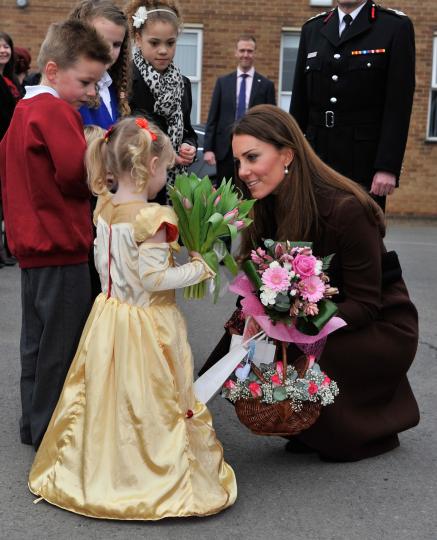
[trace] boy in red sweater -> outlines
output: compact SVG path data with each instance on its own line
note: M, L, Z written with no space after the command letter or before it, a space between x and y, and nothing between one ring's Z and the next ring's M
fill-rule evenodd
M20 347L22 416L20 422L21 441L38 448L55 407L90 308L90 281L88 267L88 255L92 242L89 194L84 166L85 142L81 117L76 110L96 94L96 85L111 60L108 46L92 27L76 21L52 24L39 52L38 65L43 77L40 86L26 87L26 95L17 106L9 128L0 145L0 172L6 228L11 250L18 260L21 268L22 303L22 325Z

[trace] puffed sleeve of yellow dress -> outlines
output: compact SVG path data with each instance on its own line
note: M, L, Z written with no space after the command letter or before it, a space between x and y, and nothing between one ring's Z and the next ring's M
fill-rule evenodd
M193 258L191 262L180 266L174 266L172 252L179 249L177 242L178 235L177 218L172 208L159 205L150 204L137 215L135 226L135 239L140 244L139 251L139 272L145 291L154 292L186 287L195 284L215 276L215 274L202 259ZM167 242L159 243L148 242L163 227L166 231Z

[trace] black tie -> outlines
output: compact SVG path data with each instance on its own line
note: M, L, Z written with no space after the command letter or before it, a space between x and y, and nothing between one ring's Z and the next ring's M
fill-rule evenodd
M345 26L341 34L342 37L346 32L347 32L353 21L353 19L351 15L349 14L345 14L343 20L343 21L345 24Z

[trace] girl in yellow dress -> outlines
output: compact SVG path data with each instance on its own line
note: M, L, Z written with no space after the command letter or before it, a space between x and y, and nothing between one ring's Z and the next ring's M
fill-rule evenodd
M139 520L156 520L167 517L202 516L216 513L233 504L237 493L234 471L223 459L223 451L212 426L210 414L205 405L197 401L193 392L193 364L184 320L175 303L174 289L195 284L211 277L213 273L198 254L190 252L191 262L178 267L174 265L172 252L178 248L177 218L172 208L147 202L165 185L167 168L173 165L174 152L167 137L144 119L125 118L102 137L92 142L87 154L90 187L99 197L94 219L96 224L95 259L103 290L95 302L67 377L61 396L30 472L29 487L32 493L61 508L96 518ZM114 178L118 188L114 196L108 191L107 177Z

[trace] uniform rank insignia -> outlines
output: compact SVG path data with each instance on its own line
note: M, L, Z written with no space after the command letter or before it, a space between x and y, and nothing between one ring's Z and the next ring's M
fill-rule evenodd
M386 53L386 49L373 49L371 50L355 50L350 53L353 55L358 55L377 54L384 54Z
M310 59L308 58L313 58L317 56L318 52L316 51L314 52L312 52L308 53L307 58Z

